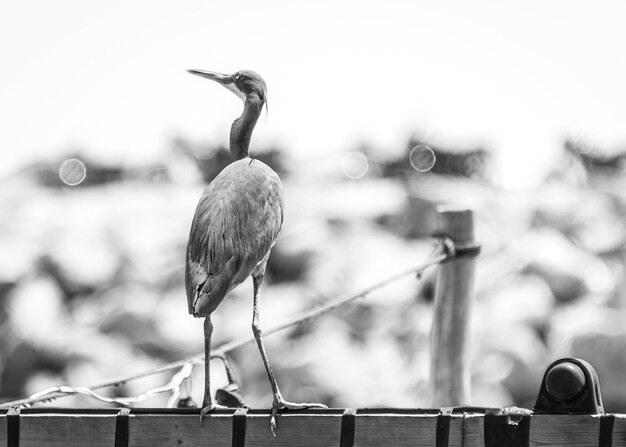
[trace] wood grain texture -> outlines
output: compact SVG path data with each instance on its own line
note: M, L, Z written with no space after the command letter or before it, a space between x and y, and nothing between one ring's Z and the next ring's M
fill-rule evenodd
M232 442L232 416L226 415L208 415L201 420L198 415L131 415L129 422L129 447L176 446L199 446L230 447Z
M484 419L482 416L471 414L466 415L454 415L451 422L449 444L450 447L457 446L484 446Z
M424 416L412 415L395 415L391 414L383 415L357 415L355 429L355 447L403 446L435 446L437 415Z
M0 446L6 446L7 444L6 434L7 428L6 415L2 415L1 417L0 415Z
M304 446L318 447L327 446L339 446L341 426L341 414L325 415L305 415L289 414L279 415L277 419L277 437L273 437L271 432L269 415L248 415L246 437L246 446L254 446L258 447L275 446L293 447Z
M37 414L39 415L24 415L20 417L20 438L19 443L20 447L39 447L43 446L54 447L76 447L88 445L98 447L109 447L114 445L115 429L115 415L83 415L79 414L71 415Z
M530 446L548 446L565 445L575 447L591 446L598 447L600 418L581 415L537 415L532 418L530 430Z
M626 446L626 415L616 415L613 433L613 446Z

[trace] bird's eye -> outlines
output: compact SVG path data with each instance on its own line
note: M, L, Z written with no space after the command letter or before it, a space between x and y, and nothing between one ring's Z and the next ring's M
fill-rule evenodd
M240 73L236 73L234 79L236 80L234 81L238 81L241 77L241 74Z

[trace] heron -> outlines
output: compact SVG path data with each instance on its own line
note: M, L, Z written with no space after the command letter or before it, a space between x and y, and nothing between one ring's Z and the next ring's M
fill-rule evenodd
M277 413L281 409L303 409L312 407L325 408L323 404L287 402L282 396L273 372L263 340L259 319L259 306L260 292L270 252L278 237L283 222L284 208L283 186L279 177L269 166L259 160L249 157L248 152L252 133L266 101L267 92L266 83L260 75L250 70L241 70L229 75L203 70L187 70L192 74L214 81L236 94L243 102L243 112L232 124L230 132L230 149L232 160L206 187L199 200L192 222L186 253L185 284L189 313L198 318L204 318L205 378L202 417L217 407L210 396L210 355L213 327L211 315L231 290L245 280L248 276L252 276L253 288L252 329L272 390L273 398L270 426L275 435Z

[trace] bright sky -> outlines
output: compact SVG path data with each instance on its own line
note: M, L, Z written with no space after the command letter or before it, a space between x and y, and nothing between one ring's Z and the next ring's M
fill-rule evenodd
M392 152L402 150L411 131L418 130L439 144L469 146L480 143L499 151L501 177L517 183L530 182L559 146L564 135L583 138L607 150L626 145L626 28L623 23L625 7L622 2L542 1L504 2L470 1L318 1L305 3L283 0L233 2L189 0L180 2L132 1L27 0L0 4L0 120L1 175L39 157L67 152L67 146L88 148L90 154L106 160L134 163L161 156L170 136L180 134L199 140L226 143L231 122L240 112L241 104L235 96L208 81L186 74L185 69L198 68L229 72L248 67L264 75L269 89L269 118L260 120L252 144L280 143L298 156L340 156L362 141Z

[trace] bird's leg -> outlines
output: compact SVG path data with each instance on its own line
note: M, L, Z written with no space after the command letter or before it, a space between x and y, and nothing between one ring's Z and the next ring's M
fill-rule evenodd
M259 322L259 311L258 302L261 284L265 275L261 274L253 277L254 290L253 307L253 311L252 330L266 370L272 390L274 398L274 403L283 399L278 388L278 386L274 376L272 368L268 358L267 352L262 339L262 331Z
M205 318L204 325L205 353L205 381L204 394L201 414L203 415L212 410L212 400L210 392L210 349L213 326L209 315Z
M303 409L313 407L322 408L326 408L325 405L317 403L295 403L284 400L278 387L262 338L262 331L259 324L259 307L258 305L260 290L264 275L260 274L253 277L254 290L252 330L256 341L269 379L273 394L272 414L270 424L273 435L276 436L275 432L276 428L276 417L278 410L285 408L288 409Z
M205 384L203 401L201 413L201 421L205 415L215 409L220 407L212 402L210 391L210 352L211 338L213 327L209 314L205 319L204 324L205 352Z

